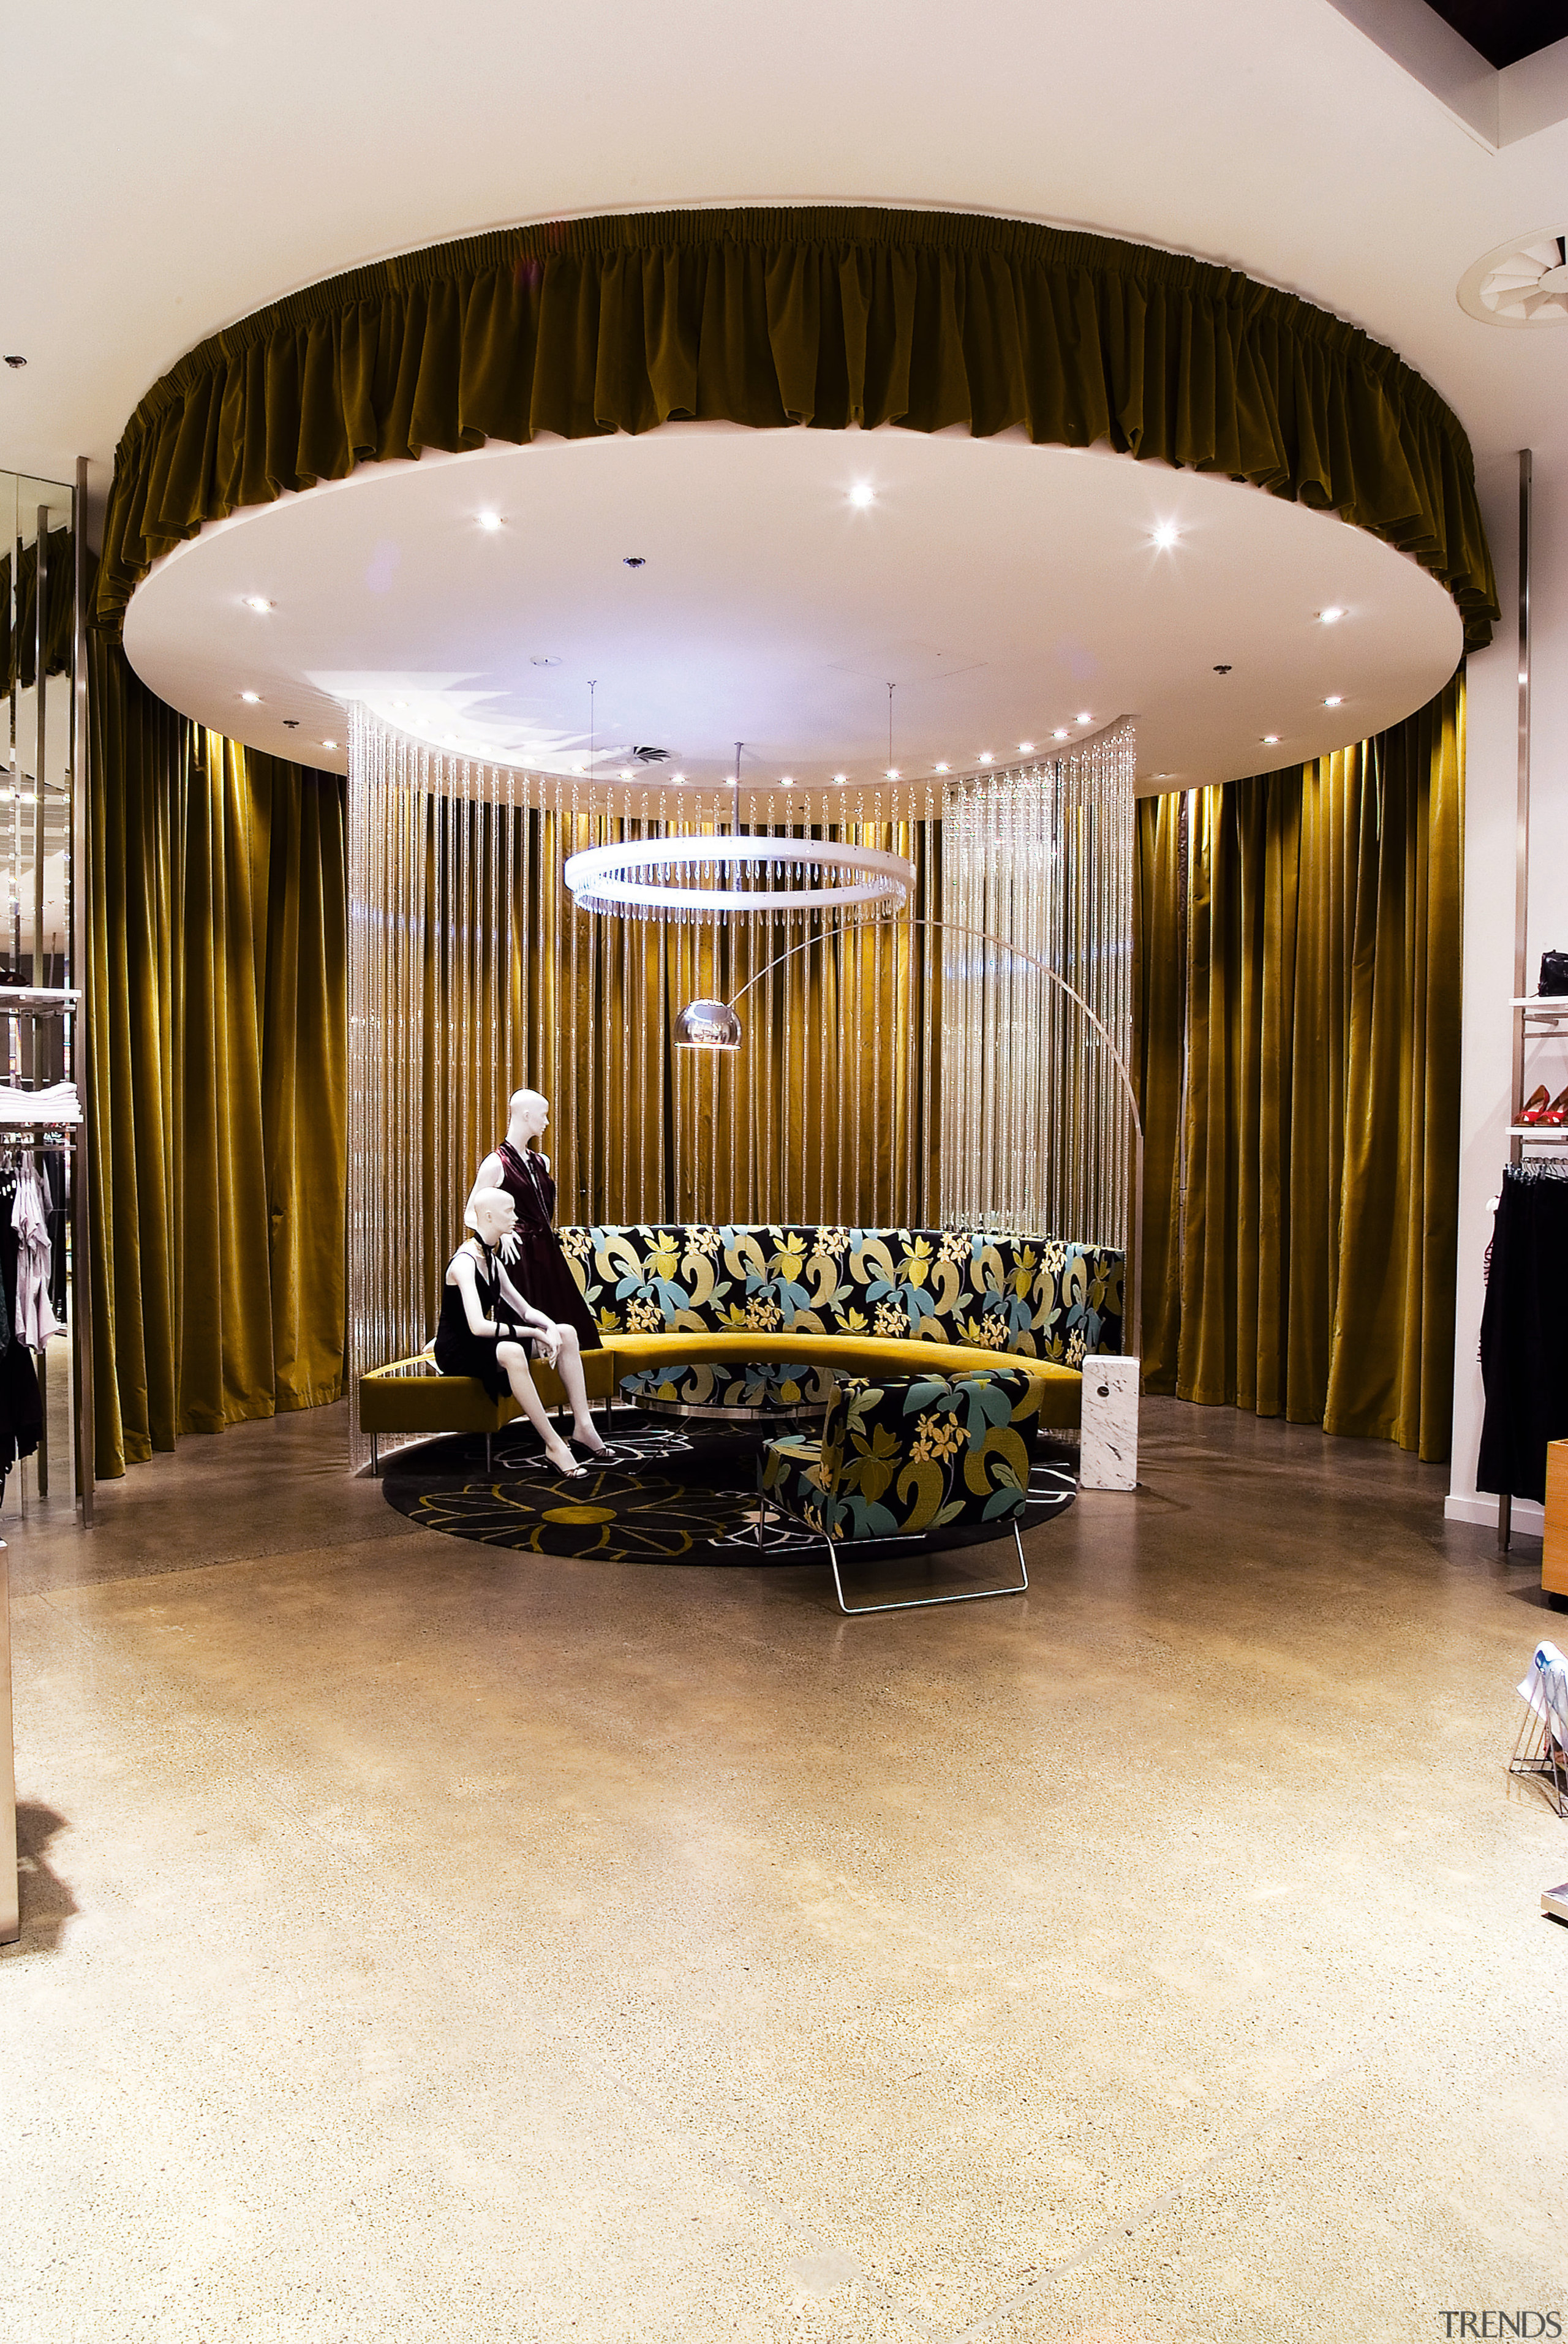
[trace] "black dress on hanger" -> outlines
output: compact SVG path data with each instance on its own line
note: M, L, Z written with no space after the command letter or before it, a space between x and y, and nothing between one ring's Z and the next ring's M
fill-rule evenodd
M1485 1406L1477 1470L1477 1488L1544 1503L1547 1442L1568 1436L1568 1180L1552 1167L1529 1163L1506 1168L1498 1202L1481 1334L1481 1354Z
M519 1151L504 1139L496 1151L502 1168L501 1185L513 1202L517 1215L517 1251L508 1264L508 1274L519 1292L535 1308L558 1323L571 1324L576 1330L582 1350L602 1348L587 1303L572 1276L553 1228L557 1185L543 1158L532 1150Z
M15 1335L18 1238L11 1219L16 1188L15 1166L8 1164L0 1169L0 1334L5 1347L0 1351L0 1491L16 1457L30 1457L37 1449L43 1428L43 1401L32 1353Z

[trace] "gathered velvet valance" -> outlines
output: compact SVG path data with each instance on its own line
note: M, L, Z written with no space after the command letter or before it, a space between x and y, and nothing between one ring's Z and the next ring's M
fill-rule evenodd
M966 427L978 437L1021 426L1036 442L1112 450L1244 480L1353 522L1418 559L1453 595L1471 649L1488 642L1498 602L1465 432L1435 391L1388 349L1309 303L1222 268L1117 240L986 217L860 208L802 207L646 214L509 229L430 248L337 277L261 310L189 351L146 396L121 437L107 512L96 615L113 631L150 563L212 520L349 473L358 464L553 434L572 439L704 417L760 428Z

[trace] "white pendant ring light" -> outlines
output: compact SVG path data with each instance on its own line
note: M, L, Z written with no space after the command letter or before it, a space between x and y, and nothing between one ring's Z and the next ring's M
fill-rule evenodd
M562 875L575 901L587 911L663 916L674 913L719 917L779 911L830 913L865 904L897 910L907 899L916 878L913 863L887 851L849 844L723 834L614 843L582 850L568 859ZM824 874L824 884L790 887L678 884L673 874L701 867L715 869L736 865L769 866ZM843 873L849 884L825 876Z

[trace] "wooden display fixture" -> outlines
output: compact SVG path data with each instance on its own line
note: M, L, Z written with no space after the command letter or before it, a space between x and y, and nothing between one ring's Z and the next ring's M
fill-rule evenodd
M1543 1591L1568 1598L1568 1439L1548 1442L1543 1537L1542 1564L1542 1585Z

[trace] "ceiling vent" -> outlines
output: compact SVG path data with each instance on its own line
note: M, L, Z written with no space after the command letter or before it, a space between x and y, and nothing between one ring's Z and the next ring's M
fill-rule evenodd
M1568 238L1562 230L1549 229L1515 240L1487 254L1468 271L1458 288L1459 301L1467 313L1480 321L1507 328L1553 325L1568 322Z
M632 748L631 754L635 762L644 766L668 762L672 753L662 747L641 745Z

